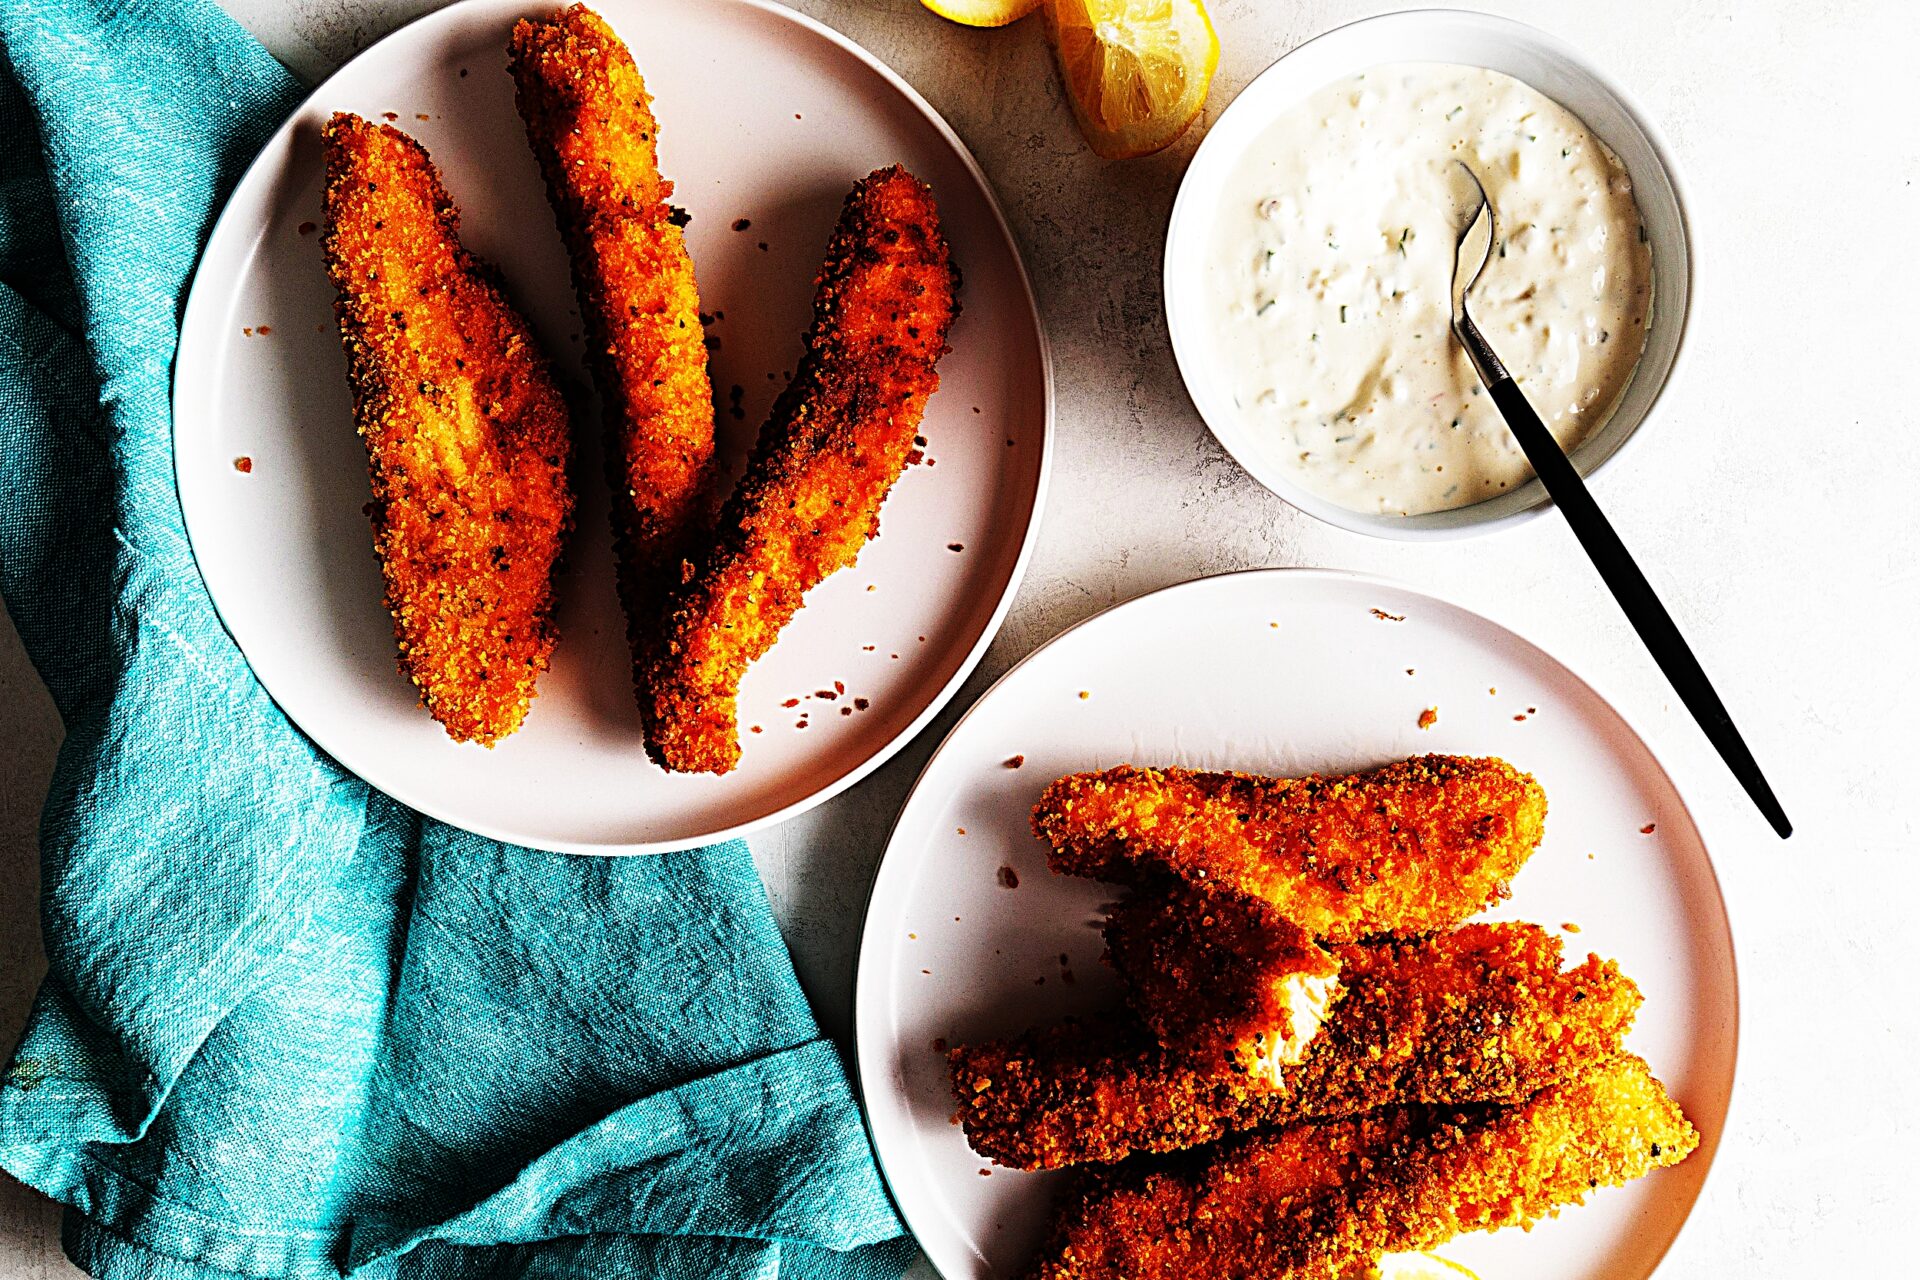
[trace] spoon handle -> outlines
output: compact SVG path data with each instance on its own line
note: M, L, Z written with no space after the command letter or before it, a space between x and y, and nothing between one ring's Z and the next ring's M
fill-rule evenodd
M1512 377L1503 375L1489 382L1488 390L1541 481L1649 652L1752 800L1781 838L1791 836L1792 825L1717 693L1677 627L1556 440L1545 427Z

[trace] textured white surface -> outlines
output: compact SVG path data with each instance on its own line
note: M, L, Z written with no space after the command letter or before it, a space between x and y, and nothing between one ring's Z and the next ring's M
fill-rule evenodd
M1482 540L1435 546L1376 543L1312 523L1261 491L1206 435L1177 380L1158 304L1162 226L1194 138L1157 158L1107 165L1084 150L1065 111L1037 21L984 33L944 25L912 0L802 0L800 5L886 60L947 116L992 177L1027 257L1055 348L1060 446L1038 554L1008 623L965 694L904 756L817 813L754 842L803 979L830 1031L845 1033L859 908L894 811L941 731L993 677L1048 636L1110 603L1199 574L1254 565L1325 564L1396 576L1508 622L1594 680L1659 749L1708 833L1727 895L1743 977L1741 1073L1715 1173L1661 1277L1893 1275L1920 1199L1907 1165L1920 1133L1912 1064L1920 1045L1920 986L1902 923L1916 894L1914 788L1900 755L1920 708L1916 671L1920 364L1912 349L1920 204L1911 59L1920 46L1920 9L1901 0L1625 0L1605 5L1482 4L1558 32L1619 79L1664 129L1687 184L1702 266L1688 365L1656 430L1600 482L1598 493L1714 676L1800 827L1790 844L1770 836L1644 655L1556 517ZM0 1026L22 1022L39 972L33 822L58 734L50 706L9 631L0 650ZM414 0L227 0L275 52L311 79L427 5ZM1336 23L1394 6L1362 0L1219 0L1212 8L1223 46L1212 111L1279 53ZM0 1187L0 1280L76 1274L58 1255L56 1212L10 1183Z

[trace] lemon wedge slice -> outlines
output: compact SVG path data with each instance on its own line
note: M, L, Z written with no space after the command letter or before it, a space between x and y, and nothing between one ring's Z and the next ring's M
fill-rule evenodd
M1004 26L1026 16L1040 6L1042 0L922 0L923 6L940 16L961 25L980 28L990 28Z
M1076 117L1092 149L1105 159L1130 158L1158 151L1175 141L1201 112L1218 59L1219 43L1201 0L1045 0L1047 28Z
M1363 1273L1363 1280L1478 1280L1474 1273L1456 1263L1429 1253L1402 1253L1383 1255L1371 1269Z

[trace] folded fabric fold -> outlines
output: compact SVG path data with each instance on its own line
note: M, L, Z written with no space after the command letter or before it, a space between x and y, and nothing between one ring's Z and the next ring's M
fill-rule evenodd
M854 1249L869 1241L874 1224L853 1219L822 1223L810 1187L833 1184L842 1175L825 1164L848 1148L842 1092L819 1085L839 1075L835 1050L823 1040L813 1042L640 1099L540 1155L512 1183L457 1216L413 1230L355 1230L350 1266L355 1269L433 1240L451 1244L523 1243L592 1233L604 1223L622 1222L639 1235L727 1236Z
M101 1277L504 1277L597 1274L881 1280L899 1273L911 1252L880 1183L838 1053L818 1035L744 843L636 859L575 859L506 846L419 817L342 772L273 707L219 623L193 565L173 484L169 380L185 288L222 197L299 92L288 75L207 0L45 0L0 8L0 476L0 590L68 730L42 821L43 918L51 971L0 1088L0 1166L69 1206L64 1245L77 1264Z

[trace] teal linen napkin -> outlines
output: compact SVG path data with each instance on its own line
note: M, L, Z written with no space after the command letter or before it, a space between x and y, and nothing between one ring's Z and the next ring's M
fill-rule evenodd
M0 1166L67 1205L66 1251L95 1276L144 1278L641 1276L875 1279L899 1274L911 1253L880 1184L840 1060L808 1011L746 848L740 841L655 859L574 859L507 846L423 819L363 785L313 748L268 701L216 619L190 556L172 478L168 385L185 285L225 192L299 93L289 75L207 0L37 0L0 9L0 589L67 729L42 824L43 912L50 973L0 1088Z

